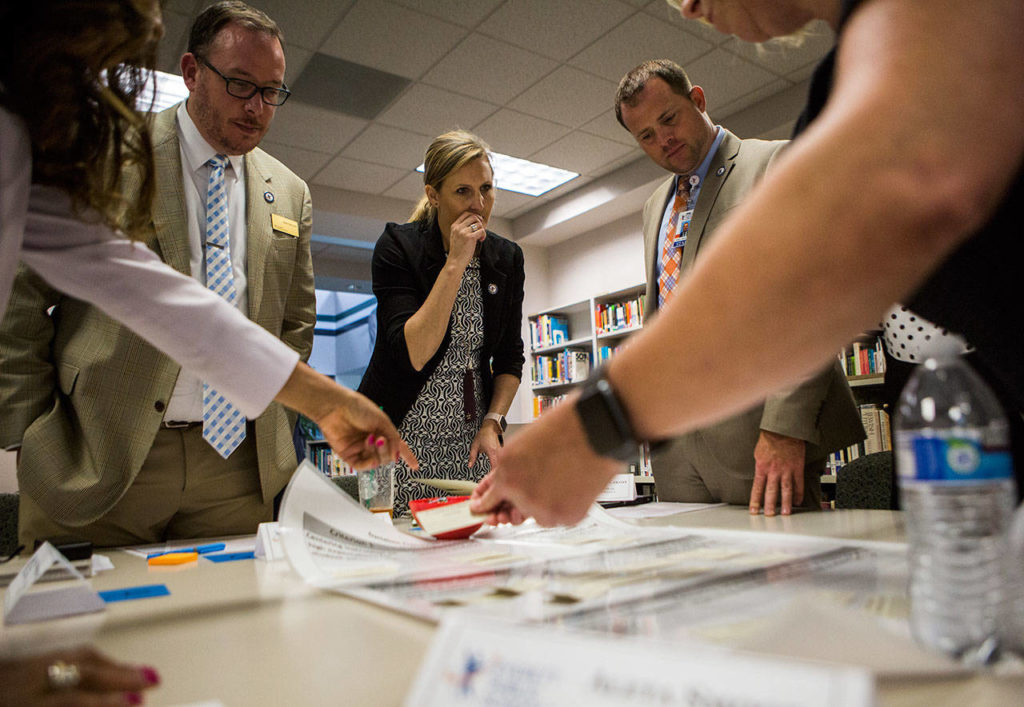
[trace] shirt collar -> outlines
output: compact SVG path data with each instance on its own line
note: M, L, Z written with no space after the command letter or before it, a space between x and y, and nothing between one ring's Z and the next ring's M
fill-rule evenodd
M716 136L704 159L696 171L691 174L698 176L701 184L703 184L710 165L724 137L724 131L721 126L715 125ZM678 182L680 178L687 178L692 175L676 175L675 187L678 188Z
M193 121L186 108L186 101L182 101L179 105L177 111L177 120L179 128L179 137L184 157L190 172L194 173L205 166L208 161L218 153L202 136ZM242 175L244 168L244 155L230 155L228 159L236 175Z

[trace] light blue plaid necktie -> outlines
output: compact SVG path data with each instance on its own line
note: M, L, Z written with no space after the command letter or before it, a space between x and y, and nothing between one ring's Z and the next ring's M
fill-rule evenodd
M227 196L224 174L228 161L226 156L219 154L207 162L211 167L206 202L206 226L205 255L207 287L233 305L238 298L234 283L230 250ZM228 458L246 437L246 419L239 410L212 387L204 382L203 387L203 438L224 458Z

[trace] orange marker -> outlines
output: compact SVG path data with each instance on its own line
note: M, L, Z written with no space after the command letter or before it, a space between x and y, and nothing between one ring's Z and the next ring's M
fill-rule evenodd
M173 552L160 555L147 559L148 565L155 566L162 566L183 564L189 562L197 561L198 557L198 553L194 551L189 552Z

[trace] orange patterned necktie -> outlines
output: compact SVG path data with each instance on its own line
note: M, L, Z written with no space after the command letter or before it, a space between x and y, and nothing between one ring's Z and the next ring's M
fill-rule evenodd
M665 305L672 295L680 273L682 248L674 245L682 218L682 214L688 206L691 185L687 179L677 178L678 185L670 217L666 229L663 248L661 256L661 272L658 279L658 303L659 309Z

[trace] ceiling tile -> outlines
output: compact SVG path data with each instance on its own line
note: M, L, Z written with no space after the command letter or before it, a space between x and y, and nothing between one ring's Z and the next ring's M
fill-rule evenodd
M549 0L509 0L479 26L478 30L486 35L501 39L552 58L564 61L616 26L636 9L618 0L560 0L556 2Z
M702 22L682 18L678 10L669 6L664 0L653 0L645 7L645 12L655 18L681 28L701 39L715 45L721 44L729 39L729 35L722 34L712 27Z
M156 68L162 71L180 76L180 58L184 54L187 44L187 39L193 18L189 15L166 11L163 13L164 35L158 46Z
M424 84L415 84L377 118L380 123L402 128L432 137L460 127L467 128L476 124L498 109L498 106Z
M466 32L463 28L381 0L359 0L318 51L384 71L415 79L442 57L464 37Z
M716 119L720 121L779 92L788 88L793 85L790 81L783 79L778 79L760 87L720 108L716 109Z
M262 149L280 161L304 180L308 181L331 159L331 155L264 140L259 144Z
M397 4L467 27L473 27L493 11L504 0L394 0Z
M580 129L585 132L622 143L631 147L636 146L636 142L629 132L619 123L615 116L614 108L611 108L596 118L582 125Z
M286 59L286 69L285 80L287 85L291 87L302 73L310 60L314 54L311 50L295 46L289 45L285 47ZM289 100L294 100L296 96L292 96Z
M686 67L688 73L694 84L699 85L704 89L709 113L714 121L718 107L727 105L754 90L777 79L775 75L721 48L717 48Z
M297 96L301 95L305 101L323 108L334 110L359 118L374 119L396 99L411 83L410 79L322 53L316 53L307 61L303 71L294 82L292 89Z
M815 63L831 49L834 43L834 35L826 23L818 21L809 25L805 33L800 35L799 44L795 44L792 40L768 42L760 44L753 44L731 37L721 47L742 57L779 75L786 75L802 67Z
M344 157L336 157L318 173L314 182L320 185L364 193L378 194L382 193L408 174L408 170L402 170L390 167L351 160Z
M509 103L510 107L532 115L566 125L576 127L595 118L612 105L617 84L601 79L572 67L563 66Z
M473 34L468 37L433 67L423 78L423 82L500 104L504 104L556 68L558 63L550 59L500 41ZM496 73L496 67L501 67L500 78Z
M507 109L502 109L475 126L473 130L496 151L516 157L523 158L562 137L571 130L567 127Z
M274 120L266 137L277 143L332 154L338 152L366 127L367 121L313 106L293 98L276 112Z
M799 83L810 78L814 72L819 62L813 62L787 75L786 78L794 83Z
M496 197L494 206L492 211L493 215L503 217L521 208L531 206L537 204L537 198L535 197L499 189ZM508 234L499 234L508 237Z
M200 5L199 0L166 0L163 9L164 13L171 12L175 12L185 14L191 16L198 12L197 5Z
M316 50L330 31L336 27L353 4L353 0L302 0L301 12L297 11L295 0L247 0L248 4L262 10L278 24L284 36L286 51L289 46L303 47L309 50Z
M529 159L583 174L591 174L606 164L631 153L634 149L621 143L577 131L532 155Z
M424 194L423 174L419 172L412 172L395 184L382 195L386 196L406 200L410 202L410 214L412 210L413 204L417 203Z
M412 171L423 162L424 154L432 138L391 127L373 124L362 133L341 153L346 157Z
M713 45L700 39L678 27L658 20L650 15L640 13L629 18L571 59L570 64L584 70L601 76L618 84L625 73L644 61L651 59L670 59L684 66L712 49Z

